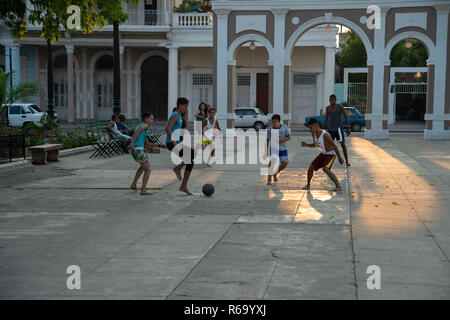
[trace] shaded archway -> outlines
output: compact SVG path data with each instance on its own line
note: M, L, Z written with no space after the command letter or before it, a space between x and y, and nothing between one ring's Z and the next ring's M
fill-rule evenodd
M168 60L158 55L154 55L147 58L142 64L140 69L141 81L141 109L142 113L149 112L153 114L155 119L163 121L167 119L168 115L167 105L168 103Z
M413 129L424 129L424 117L426 112L428 72L427 68L428 52L427 48L422 42L412 39L407 39L399 42L392 48L390 55L390 79L389 102L388 111L389 115L389 119L388 123L391 125L395 124L404 126L406 125Z
M330 94L335 94L338 103L357 108L360 113L371 112L371 102L372 88L369 80L372 76L372 67L367 65L372 53L372 43L366 33L358 26L347 19L333 16L328 20L322 17L309 20L295 30L287 42L285 53L285 79L290 80L285 82L285 107L293 123L304 123L306 117L323 114L329 103ZM306 48L300 44L303 40L310 47L309 40L316 46L315 62L305 62L306 58L298 59L306 55L300 52ZM336 64L342 58L347 58L339 72L338 79L340 85L336 86ZM365 69L358 74L352 74L351 82L344 76L349 69L344 68ZM348 57L354 50L355 43L357 43L358 59L351 59L354 57ZM338 35L346 40L338 42L344 48L338 48L336 36ZM339 33L339 28L343 28L348 31ZM308 33L315 34L308 38ZM348 109L349 114L355 112Z
M426 73L426 86L425 114L424 118L425 122L425 129L432 130L433 126L433 120L426 120L426 114L432 115L434 111L434 104L436 103L435 80L435 64L436 48L432 40L426 35L420 32L410 31L397 34L387 44L385 50L385 60L391 64L385 66L385 92L390 92L384 96L383 107L383 114L387 115L389 119L389 123L394 123L395 121L396 110L393 99L395 98L393 92L396 88L392 82L395 81L395 74L393 75L395 65L392 66L391 55L395 47L400 45L404 46L408 42L415 42L419 45L425 48L428 56L426 60L426 65L422 60L422 65L427 68ZM388 120L384 120L383 126L387 128ZM413 50L413 45L409 48ZM420 78L423 79L422 75Z
M273 106L273 48L270 42L263 36L256 34L246 34L234 40L229 47L227 60L228 66L227 70L228 78L227 86L228 90L227 109L227 113L234 113L235 107L256 107L266 114L274 113ZM234 126L242 126L243 124L238 122L240 119L236 118Z

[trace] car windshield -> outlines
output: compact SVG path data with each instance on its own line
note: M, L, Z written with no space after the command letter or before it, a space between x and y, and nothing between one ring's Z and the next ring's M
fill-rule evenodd
M257 114L261 114L264 115L264 111L263 113L262 110L258 108L256 110Z
M42 112L42 110L38 107L35 105L31 105L28 107L30 107L29 109L34 113Z
M358 116L362 114L361 113L356 107L354 110L354 113L358 115Z

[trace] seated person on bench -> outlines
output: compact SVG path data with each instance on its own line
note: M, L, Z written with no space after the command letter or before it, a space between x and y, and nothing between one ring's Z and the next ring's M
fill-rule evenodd
M121 114L118 116L119 120L116 124L119 131L124 134L129 136L133 136L133 132L134 130L128 128L125 124L125 122L126 118L124 114Z
M119 139L125 142L126 142L126 146L127 146L131 143L132 137L128 136L129 135L124 134L118 130L117 124L118 120L119 120L118 115L114 114L112 116L112 120L108 126L107 127L107 128L115 139Z

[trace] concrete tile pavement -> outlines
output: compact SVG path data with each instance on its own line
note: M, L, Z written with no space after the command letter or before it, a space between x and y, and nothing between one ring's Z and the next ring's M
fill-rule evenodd
M449 197L450 181L448 142L425 142L416 136L396 136L386 141L371 142L358 137L348 138L351 166L348 184L346 170L336 162L333 170L349 193L337 194L329 191L333 187L322 171L315 174L311 192L301 191L306 179L306 169L317 151L299 148L300 141L311 139L308 135L294 137L289 143L290 165L274 186L266 186L258 166L231 165L196 166L189 185L195 196L188 197L178 192L179 184L170 171L172 166L168 152L150 155L152 169L151 186L157 194L143 198L127 188L136 166L129 155L103 160L89 160L87 154L75 155L45 167L35 167L0 178L0 298L53 299L222 299L449 299ZM82 290L66 289L66 267L73 264L80 265L82 272ZM367 290L367 268L370 264L381 267L381 290ZM200 194L203 183L212 183L216 189L212 198Z

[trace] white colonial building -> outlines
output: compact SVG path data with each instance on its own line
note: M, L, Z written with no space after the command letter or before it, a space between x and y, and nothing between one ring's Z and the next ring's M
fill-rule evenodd
M417 39L423 43L429 54L427 73L427 106L425 139L450 139L450 109L449 16L450 1L442 0L421 1L417 0L345 0L341 1L327 0L211 0L212 11L204 13L175 13L174 8L182 1L176 0L141 0L137 6L131 4L125 5L130 18L120 29L121 93L122 111L129 118L137 118L145 111L153 112L158 120L166 120L179 95L191 99L190 119L201 101L217 108L222 127L232 127L234 123L234 109L238 106L257 106L269 114L279 113L287 123L303 123L305 116L322 113L334 88L334 79L337 25L343 25L355 32L363 41L367 55L367 122L366 138L388 138L390 67L390 52L394 45L405 39ZM72 122L87 119L105 119L110 117L112 110L113 67L112 62L112 26L107 26L101 31L86 36L79 32L63 35L54 48L53 58L56 110L60 118ZM19 41L13 40L8 29L0 25L0 64L9 69L9 51L16 74L15 82L21 79L36 80L46 84L46 43L39 35L40 26L31 26L25 38ZM367 9L371 5L378 5L376 29L367 27L371 14ZM36 100L42 109L46 108L46 90Z
M202 13L174 13L174 7L181 1L163 0L144 0L136 6L129 4L126 9L130 16L126 24L120 26L121 91L122 111L130 118L140 117L142 111L151 111L160 120L166 119L178 96L185 96L191 100L190 120L200 101L215 106L213 99L215 62L213 46L214 17L212 12ZM63 35L58 43L54 44L53 59L55 90L55 109L62 120L72 122L85 119L109 119L112 113L113 64L112 53L112 26L90 35L84 35L79 32ZM310 30L296 42L292 61L292 89L293 97L292 120L302 122L305 116L319 112L327 101L326 95L333 91L337 28L333 26L319 26ZM235 84L236 99L235 106L257 106L266 112L272 110L273 98L269 87L273 81L272 62L264 45L256 41L243 45L236 53L235 75L237 80ZM26 37L20 41L13 41L7 28L3 27L0 36L1 51L0 64L9 69L9 48L12 48L13 69L17 71L16 79L39 80L46 88L46 43L39 35L39 27L30 27ZM36 102L46 110L46 91L44 90ZM238 30L247 28L253 21L240 21L236 26ZM67 90L70 83L74 90Z

